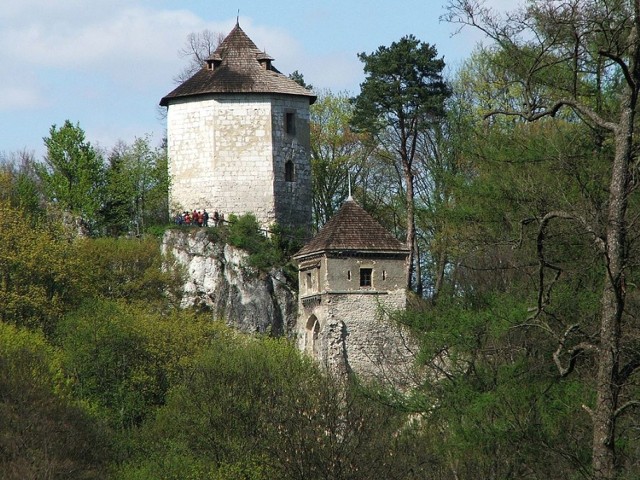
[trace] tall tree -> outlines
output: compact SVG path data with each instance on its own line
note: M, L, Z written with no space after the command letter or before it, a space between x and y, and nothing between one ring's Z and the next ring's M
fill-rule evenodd
M74 125L68 119L59 129L55 124L50 128L49 137L44 138L44 142L47 148L44 164L38 165L37 171L50 201L54 203L62 210L78 216L91 227L95 225L103 197L104 179L104 166L101 156L85 138L85 134L78 124Z
M102 211L103 221L109 234L114 235L130 232L141 234L151 225L165 225L168 220L168 174L166 160L166 149L162 146L156 149L152 148L148 137L138 138L130 145L121 142L114 148L109 156L106 178L105 200Z
M629 235L633 228L633 216L629 208L633 203L637 183L634 173L637 168L636 116L640 91L640 5L639 1L573 0L561 3L549 0L532 0L526 7L502 20L478 1L454 0L449 3L449 20L479 28L495 42L496 60L502 73L500 81L518 94L517 100L487 110L487 117L503 115L528 121L580 122L588 127L597 142L591 153L582 157L584 166L600 162L605 165L606 195L603 202L591 202L592 210L569 206L563 210L541 209L540 215L523 220L523 226L534 222L537 227L535 235L538 264L538 291L533 312L527 323L534 323L555 336L558 346L551 354L562 378L571 375L581 363L586 369L593 365L593 400L585 399L585 407L592 421L592 476L598 479L612 479L618 476L617 428L626 413L640 404L633 396L632 377L640 367L640 355L633 326L634 314L629 308L629 285L634 273L634 236ZM597 308L578 319L554 310L559 281L573 273L553 259L553 250L557 248L559 237L553 234L566 223L590 239L601 268L600 296ZM597 324L589 325L589 318L597 318Z
M353 108L348 96L343 93L334 94L326 90L320 94L318 99L311 107L310 117L311 131L311 160L313 191L313 218L315 227L319 228L327 222L348 196L348 182L349 172L354 183L358 181L358 176L370 152L363 135L353 131L350 126Z
M37 217L41 215L43 211L43 196L42 187L35 171L36 162L33 152L23 150L18 152L14 152L8 155L0 154L0 181L2 185L0 196L3 200L9 201L12 205L21 209L26 213Z
M217 48L224 39L224 35L220 32L216 32L206 29L200 32L192 32L188 35L184 46L179 51L180 56L187 59L188 63L178 75L174 79L175 83L181 84L192 76L205 66L205 61Z
M388 47L382 46L372 54L360 53L359 58L364 64L365 80L361 86L361 92L355 100L353 123L357 128L366 130L375 136L397 163L401 173L406 201L406 242L411 252L408 258L407 273L407 287L411 287L414 268L414 254L416 243L414 192L415 174L414 170L419 140L424 131L443 117L445 101L449 94L449 89L441 75L445 64L443 58L437 58L436 48L409 35Z

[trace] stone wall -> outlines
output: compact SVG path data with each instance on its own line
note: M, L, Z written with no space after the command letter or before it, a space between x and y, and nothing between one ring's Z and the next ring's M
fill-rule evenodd
M333 371L339 373L347 373L354 372L366 378L389 382L401 387L411 383L415 349L415 343L407 331L391 319L390 315L406 307L406 295L404 289L386 293L369 293L327 294L307 298L303 303L298 321L298 348L317 357L319 361ZM309 318L317 318L320 326L314 348L311 337L313 333L307 330Z
M305 97L278 95L252 95L231 94L172 100L167 113L169 172L171 180L170 207L173 211L205 208L211 212L216 210L226 215L253 213L262 225L269 226L276 220L279 224L309 227L311 223L311 188L309 154L309 100ZM288 159L294 163L295 182L285 182L285 164ZM294 113L295 133L286 133L286 112Z
M182 307L196 307L210 309L214 317L223 319L229 324L245 332L271 333L275 335L293 335L297 314L297 296L281 271L275 270L267 274L261 274L245 267L247 254L241 250L229 245L210 241L205 230L169 230L165 233L162 246L163 253L172 255L185 272L184 295L182 301Z
M274 98L273 104L272 129L274 150L274 170L276 174L274 180L276 218L280 224L295 227L301 227L310 232L312 216L312 196L310 154L310 129L309 106L308 98L301 97L281 96ZM285 178L285 163L290 160L294 163L294 182L288 182ZM293 113L295 120L295 131L292 135L286 131L285 121L287 113Z
M404 257L359 258L355 256L338 258L322 256L307 259L301 263L299 281L300 286L299 313L297 328L298 347L312 355L331 370L340 373L354 372L366 378L389 382L398 387L403 388L413 383L413 365L416 352L415 342L407 331L391 318L393 314L406 308L407 302L406 291L402 286L404 282ZM372 269L373 283L371 287L360 287L359 271L360 267Z

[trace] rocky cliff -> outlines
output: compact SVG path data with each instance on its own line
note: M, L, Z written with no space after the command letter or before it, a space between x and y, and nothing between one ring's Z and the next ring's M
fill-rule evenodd
M246 332L270 333L274 335L290 335L294 333L297 314L297 294L295 285L290 284L281 270L273 270L269 273L259 272L247 266L247 254L238 248L211 240L206 230L168 230L163 237L163 253L172 255L185 272L184 294L181 306L203 308L211 310L215 318L224 319L228 324Z

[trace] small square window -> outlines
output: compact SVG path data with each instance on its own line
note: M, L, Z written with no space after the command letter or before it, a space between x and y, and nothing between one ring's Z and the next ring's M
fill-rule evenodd
M370 268L361 268L360 271L360 286L363 287L371 287L372 285L372 269Z

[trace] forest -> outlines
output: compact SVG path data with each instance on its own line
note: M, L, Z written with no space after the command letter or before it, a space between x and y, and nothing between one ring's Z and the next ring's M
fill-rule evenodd
M314 228L322 227L348 196L347 175L352 177L354 199L412 249L407 285L414 293L410 309L393 317L412 331L418 343L416 388L406 392L358 378L333 378L283 338L240 334L206 312L178 308L182 273L160 254L160 235L170 227L166 149L140 137L104 152L92 146L78 122L52 126L45 138L46 156L40 161L27 151L0 153L0 477L4 479L417 479L632 479L640 477L640 328L638 324L640 253L636 228L640 216L638 143L635 131L640 89L640 2L627 0L532 0L502 18L475 0L448 0L446 22L483 31L487 41L449 77L435 46L408 35L373 52L359 54L366 77L359 93L320 91L310 114ZM248 218L217 231L217 238L266 252L254 269L286 266L298 244L264 238ZM197 59L216 37L207 31L190 36L186 49ZM291 77L304 84L303 75L295 71Z

